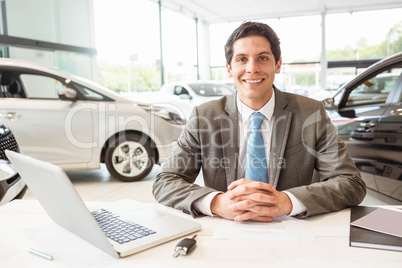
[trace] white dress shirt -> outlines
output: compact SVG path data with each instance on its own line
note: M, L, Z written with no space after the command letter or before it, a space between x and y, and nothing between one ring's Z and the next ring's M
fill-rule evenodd
M242 159L246 159L247 142L250 131L250 116L254 113L261 112L265 117L261 126L261 132L263 136L267 159L267 163L269 163L270 150L272 126L272 117L275 105L275 95L273 90L273 94L269 101L258 111L253 110L240 101L239 97L237 97L237 106L239 114L239 139L240 143L239 152L239 157L237 179L245 178L245 165L246 161L242 161ZM205 215L214 216L211 211L210 206L212 199L220 192L213 192L201 198L194 202L194 206ZM292 212L288 215L292 216L297 215L306 211L306 208L302 202L292 194L286 191L284 191L289 197L293 206Z

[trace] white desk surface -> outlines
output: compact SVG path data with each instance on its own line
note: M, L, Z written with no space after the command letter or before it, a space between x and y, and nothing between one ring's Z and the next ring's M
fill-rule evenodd
M205 217L194 219L202 224L202 230L197 233L197 247L189 256L172 257L174 247L180 239L175 240L133 255L120 259L115 259L83 240L65 230L50 219L36 200L18 200L0 207L0 268L27 267L31 268L62 267L92 267L96 268L109 267L189 267L193 268L232 267L315 267L325 268L334 267L365 267L380 267L384 268L393 267L402 268L402 252L357 248L349 246L349 226L350 208L338 212L306 218L316 237L316 242L279 242L233 241L213 238L214 234L220 223L225 220L219 218ZM26 248L33 248L48 253L55 258L52 262L27 253ZM178 211L158 204L157 207L191 218ZM99 202L86 202L87 206L99 205Z

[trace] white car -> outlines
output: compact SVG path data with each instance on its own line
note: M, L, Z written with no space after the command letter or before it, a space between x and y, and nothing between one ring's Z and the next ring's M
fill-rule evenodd
M146 177L152 169L153 165L162 162L167 159L183 128L185 120L176 113L167 108L154 105L143 105L126 99L94 82L32 63L13 59L0 59L0 117L12 130L24 154L58 165L65 170L73 170L96 169L100 167L100 163L105 163L111 175L122 181L135 181Z
M193 105L198 105L208 101L220 98L225 95L231 95L236 91L235 88L223 83L215 81L194 81L190 82L177 82L166 84L161 87L161 93L172 95L185 100L190 100Z
M124 94L123 96L130 99L142 102L164 104L169 106L185 117L188 118L194 106L201 104L208 101L218 99L225 95L230 95L237 91L234 83L219 81L209 80L207 81L180 81L166 84L161 87L160 91L154 92L147 92Z

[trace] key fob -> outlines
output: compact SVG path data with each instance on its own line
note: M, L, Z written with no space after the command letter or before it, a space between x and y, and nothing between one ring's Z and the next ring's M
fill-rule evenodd
M186 255L188 254L195 248L196 244L195 236L192 238L185 238L178 243L175 248L175 256L182 255Z

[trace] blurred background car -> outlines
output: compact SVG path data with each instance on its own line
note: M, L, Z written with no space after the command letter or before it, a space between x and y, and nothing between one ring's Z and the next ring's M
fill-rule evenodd
M17 172L13 168L4 152L5 150L9 150L19 152L19 147L15 138L13 134L10 129L1 122L0 123L0 205L7 203L15 199L21 199L24 195L26 191L27 187Z
M198 105L208 101L220 98L223 96L233 94L236 90L235 88L225 83L216 82L212 81L194 81L190 82L177 82L163 85L161 88L161 93L172 95L176 96L181 99L190 100L194 105Z
M310 93L308 88L307 87L299 86L292 86L294 87L286 88L281 88L281 91L285 92L292 93L300 95L307 97L310 97Z
M108 170L112 176L122 181L134 181L142 179L148 175L155 164L161 163L166 159L182 130L185 120L169 107L163 107L155 105L143 104L128 100L94 82L33 63L12 59L0 59L0 116L12 130L24 154L58 165L65 170L99 169L101 163L105 163Z
M332 121L338 129L339 137L344 140L355 163L360 170L363 178L368 188L398 200L402 202L402 53L398 53L382 60L372 65L365 71L349 82L341 86L333 98L324 99L323 103Z
M150 103L155 103L169 105L183 115L188 119L191 112L194 107L208 101L218 99L226 95L230 95L237 91L235 85L236 84L225 81L214 81L179 81L163 85L159 91L153 92L146 92L126 94L122 95L125 97L139 102Z

